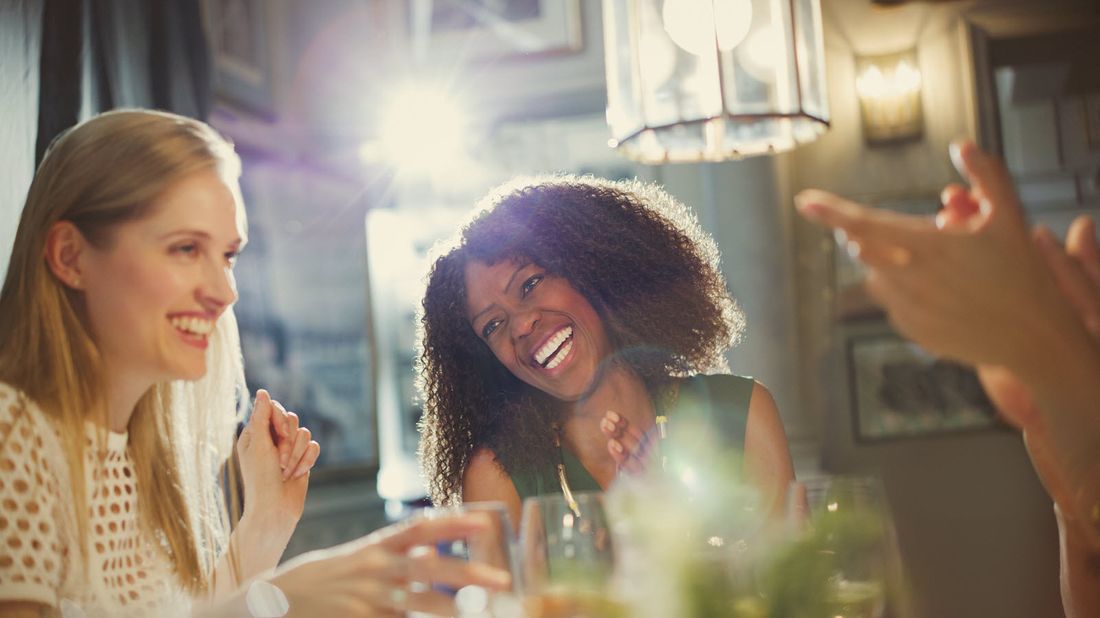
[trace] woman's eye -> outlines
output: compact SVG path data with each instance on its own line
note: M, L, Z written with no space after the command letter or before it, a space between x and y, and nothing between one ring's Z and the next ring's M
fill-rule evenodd
M198 250L198 245L193 243L187 243L189 244L180 245L176 246L171 249L172 253L184 255L194 255Z
M234 266L240 254L240 251L230 251L225 254L225 258L230 267Z
M497 329L500 323L500 320L491 320L486 323L482 330L482 334L483 338L488 339L491 334Z
M538 275L534 275L525 280L521 287L521 295L525 297L540 283L544 276L540 274Z

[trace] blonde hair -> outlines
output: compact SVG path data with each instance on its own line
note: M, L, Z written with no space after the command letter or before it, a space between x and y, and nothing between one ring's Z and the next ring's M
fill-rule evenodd
M88 515L85 479L86 421L92 419L105 428L107 415L101 359L86 322L81 295L60 282L45 263L47 233L57 221L70 220L93 245L110 244L110 230L119 223L146 217L155 201L170 185L196 172L214 169L236 190L241 164L231 144L202 122L167 113L137 110L123 110L102 114L74 127L54 141L34 176L20 220L8 270L0 296L0 378L35 400L59 431L69 468L79 557L87 562ZM181 588L198 595L210 590L215 560L228 543L228 520L219 472L232 451L234 433L247 401L237 327L231 308L218 319L207 353L207 374L199 381L158 383L141 397L129 422L129 439L136 470L140 518L152 541L167 548ZM243 231L243 209L238 194L238 217ZM101 432L99 449L107 437Z

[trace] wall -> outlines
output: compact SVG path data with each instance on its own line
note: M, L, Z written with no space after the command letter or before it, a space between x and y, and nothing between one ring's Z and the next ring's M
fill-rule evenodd
M33 173L38 107L40 37L42 4L39 0L21 0L0 3L0 110L3 110L0 125L0 275L6 272L20 214Z

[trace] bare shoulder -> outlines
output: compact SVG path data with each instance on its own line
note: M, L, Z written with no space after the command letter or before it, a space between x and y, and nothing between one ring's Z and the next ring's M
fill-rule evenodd
M504 503L508 509L514 526L518 524L522 501L511 479L497 459L494 452L486 447L479 447L472 453L463 473L463 502L499 501Z
M750 402L746 432L744 457L747 474L764 493L765 499L770 502L773 514L778 514L782 507L782 500L788 485L794 478L794 471L784 427L775 400L767 388L758 382L754 386Z
M779 433L783 438L783 443L786 443L781 417L776 403L770 391L761 383L754 381L749 409L748 426L747 432L755 428L759 432L770 434Z

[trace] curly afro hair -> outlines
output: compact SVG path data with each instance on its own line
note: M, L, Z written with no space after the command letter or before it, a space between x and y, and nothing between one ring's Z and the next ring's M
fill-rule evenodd
M463 472L473 450L489 447L506 472L514 474L556 463L553 426L563 411L563 404L512 376L474 331L466 317L465 267L471 260L491 265L510 258L532 263L566 280L589 301L604 323L618 360L626 363L640 376L655 401L661 401L666 388L677 377L726 369L724 353L740 336L744 321L721 276L717 246L688 208L654 184L565 175L518 179L497 188L483 199L453 239L436 246L418 322L417 386L423 405L419 453L433 503L460 503Z

